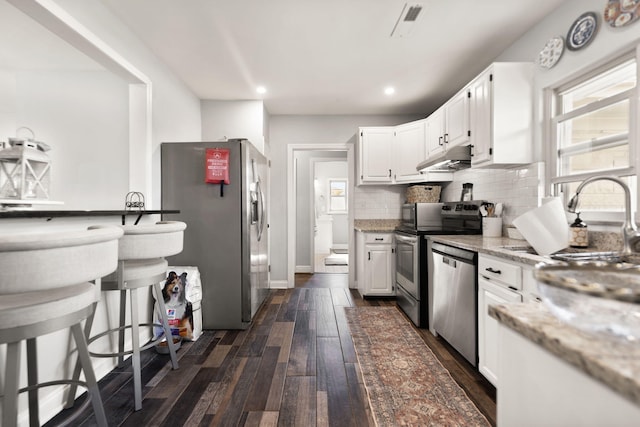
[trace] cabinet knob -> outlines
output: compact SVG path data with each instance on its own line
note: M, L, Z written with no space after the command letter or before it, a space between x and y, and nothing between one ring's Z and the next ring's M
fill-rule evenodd
M445 133L444 136L444 143L447 144L448 144L449 140L448 139L448 135L449 137L448 133Z
M501 270L496 270L490 267L489 267L485 269L487 271L494 274L501 274Z
M439 146L443 146L443 138L441 135L438 139L439 143L438 141Z

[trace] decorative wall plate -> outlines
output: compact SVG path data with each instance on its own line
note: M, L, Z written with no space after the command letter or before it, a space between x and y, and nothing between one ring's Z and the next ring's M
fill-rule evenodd
M621 27L636 21L640 16L640 0L608 0L603 13L604 19L611 27Z
M553 67L558 61L562 55L564 48L564 39L560 36L556 36L549 39L543 48L539 53L537 62L541 67L549 69Z
M571 26L566 37L566 46L568 50L575 51L588 45L595 35L598 27L597 15L593 12L586 12L578 17Z

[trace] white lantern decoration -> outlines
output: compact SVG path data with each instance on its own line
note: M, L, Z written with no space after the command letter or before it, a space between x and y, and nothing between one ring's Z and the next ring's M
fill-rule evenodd
M44 152L49 149L48 145L36 141L32 138L17 138L9 138L9 142L0 144L0 199L36 201L49 199L50 172L50 157ZM30 130L28 128L20 128Z

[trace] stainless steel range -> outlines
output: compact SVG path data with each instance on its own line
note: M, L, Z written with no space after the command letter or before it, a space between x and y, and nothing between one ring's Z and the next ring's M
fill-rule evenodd
M418 208L429 213L421 215L422 221L406 224L395 229L396 253L396 270L395 275L397 304L418 327L428 328L428 275L427 242L425 236L436 235L482 234L482 225L479 208L483 201L466 201L464 202L447 202L440 204L419 204L431 206L418 206Z

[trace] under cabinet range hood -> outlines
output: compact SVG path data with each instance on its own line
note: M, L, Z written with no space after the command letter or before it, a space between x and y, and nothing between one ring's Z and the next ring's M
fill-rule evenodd
M416 167L417 171L454 171L468 168L471 164L471 145L466 145L464 146L456 146L449 149L441 155L433 158L430 158L420 163Z

